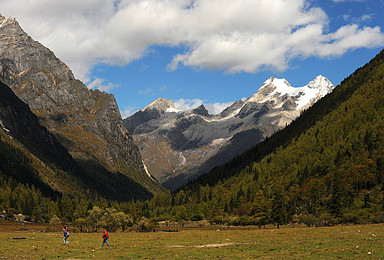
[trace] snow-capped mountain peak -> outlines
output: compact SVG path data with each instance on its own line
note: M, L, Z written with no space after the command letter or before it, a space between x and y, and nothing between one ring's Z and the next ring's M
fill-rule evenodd
M273 107L279 107L283 106L285 102L289 99L293 99L296 105L296 109L299 110L306 108L331 91L335 87L325 76L320 75L306 85L302 87L292 87L289 82L285 79L280 79L272 77L265 81L263 84L255 94L246 100L246 102L251 102L264 103L269 102L274 104Z
M320 75L315 78L315 79L308 83L308 88L314 89L318 89L319 91L319 93L321 93L324 95L330 92L334 87L334 85L325 77L321 75Z
M292 92L293 88L292 87L286 79L280 79L273 77L271 77L262 84L262 85L256 93L246 100L246 102L254 102L263 103L268 101L274 96L277 94L280 96L282 96L291 92Z
M304 94L299 98L296 102L298 105L297 109L299 110L307 108L316 102L334 89L334 85L325 77L321 75L319 75L305 86L300 88L302 89Z
M287 87L291 87L290 83L284 78L280 79L273 76L266 80L260 88L262 88L271 84L272 84L278 88L279 88L283 89Z

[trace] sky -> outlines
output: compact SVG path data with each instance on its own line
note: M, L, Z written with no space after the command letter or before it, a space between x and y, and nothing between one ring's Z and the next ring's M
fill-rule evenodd
M191 0L0 0L0 15L16 18L22 27L30 36L50 49L71 68L75 76L90 88L114 94L123 118L128 116L159 98L172 99L177 109L188 110L204 104L210 113L218 113L235 101L249 97L271 76L287 79L293 87L305 86L318 75L323 75L336 85L379 53L384 48L384 0Z

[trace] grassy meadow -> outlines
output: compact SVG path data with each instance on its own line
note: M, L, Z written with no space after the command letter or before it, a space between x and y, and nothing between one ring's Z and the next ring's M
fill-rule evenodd
M110 232L110 249L106 245L100 249L102 242L101 233L75 233L70 231L69 243L66 247L62 243L62 232L41 232L45 227L41 225L20 225L12 223L4 224L0 225L0 259L258 259L338 259L379 259L384 258L384 224L323 227L288 227L259 229L254 227L223 228L218 231L214 231L214 227L202 229L186 229L179 232L154 232L148 233L126 232ZM14 239L14 237L24 237L27 239Z

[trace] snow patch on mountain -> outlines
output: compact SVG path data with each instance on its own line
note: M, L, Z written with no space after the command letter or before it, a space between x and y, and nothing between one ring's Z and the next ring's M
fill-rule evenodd
M168 109L167 107L166 113L178 113L183 111L178 109L177 109L173 107L169 107Z
M149 172L148 169L143 160L142 161L144 168L144 169L146 173L150 178L151 179L155 182L156 182L156 181Z
M213 140L212 139L211 145L221 146L222 145L229 141L230 138L218 138Z

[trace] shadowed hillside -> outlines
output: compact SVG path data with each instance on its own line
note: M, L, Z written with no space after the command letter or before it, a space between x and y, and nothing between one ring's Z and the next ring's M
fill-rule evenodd
M0 168L3 175L14 178L18 182L32 184L48 193L55 196L60 193L67 192L73 195L79 195L84 196L89 192L93 193L108 199L120 200L141 199L150 198L152 194L139 184L134 182L126 176L121 174L108 172L107 169L99 169L90 176L91 171L85 171L71 156L67 151L45 127L41 126L37 118L30 110L28 106L17 97L14 94L10 88L0 82L0 112L1 160ZM105 171L103 175L97 173Z

